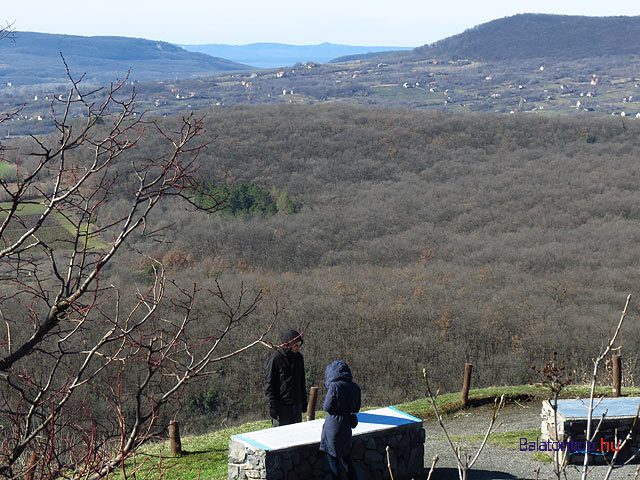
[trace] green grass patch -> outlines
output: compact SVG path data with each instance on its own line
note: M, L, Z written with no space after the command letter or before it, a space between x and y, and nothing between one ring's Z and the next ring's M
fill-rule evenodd
M39 239L55 249L64 250L73 248L73 240L75 237L76 228L70 219L57 212L53 211L38 230L36 234ZM46 205L36 202L30 203L19 204L15 216L17 217L12 220L3 234L9 241L18 239L26 231L20 221L24 222L28 228L35 223L46 209ZM0 202L0 222L4 221L11 206L11 202ZM103 248L107 245L94 237L89 240L89 249ZM82 242L83 234L80 240Z
M535 442L536 438L540 437L540 429L529 429L529 430L502 432L493 433L488 439L488 443L512 450L520 450L520 438L526 438L528 442Z
M164 472L162 480L188 480L203 479L222 480L227 478L228 444L231 436L251 431L267 428L271 425L267 419L217 431L209 434L182 438L183 456L171 458L169 442L159 442L147 445L138 451L134 459L126 464L128 475L135 471L137 479L157 479L160 472ZM504 394L507 403L534 401L541 401L549 398L549 390L539 385L519 385L482 388L470 390L470 406L463 408L459 392L440 395L437 399L437 405L443 414L453 414L462 410L468 410L493 404L494 400ZM488 439L488 443L513 450L519 449L520 438L525 438L529 441L533 441L541 435L538 429L525 430L493 433ZM397 405L399 409L419 418L426 419L435 417L432 408L426 397ZM590 386L568 386L563 393L562 398L589 397ZM473 435L452 437L452 441L476 444L482 441L483 433ZM540 462L547 462L551 459L543 453L538 452L531 457ZM623 395L640 395L640 388L623 388ZM598 387L597 395L607 395L611 393L611 387ZM123 479L122 473L116 473L113 479ZM323 418L326 413L319 411L316 418Z
M159 478L159 472L165 472L162 476L163 480L172 480L205 479L222 480L227 478L228 446L230 437L242 433L271 427L270 421L263 420L221 430L205 435L182 438L182 445L183 455L178 457L171 457L169 442L160 442L147 445L137 452L136 457L126 464L128 475L135 471L138 480ZM121 472L110 478L119 479L124 477Z
M372 95L387 99L408 100L416 100L429 103L438 104L443 103L445 98L442 93L438 92L433 93L421 88L405 88L401 85L397 86L388 86L373 86L371 89Z
M441 414L445 415L454 413L465 408L470 408L493 404L494 400L504 394L506 402L510 402L538 398L543 398L547 390L542 387L530 385L515 386L491 387L470 390L469 395L470 403L468 407L464 407L460 398L460 393L451 393L439 395L435 401ZM423 419L434 418L434 412L430 401L426 397L412 401L396 405L397 408L416 417Z
M18 206L17 213L20 216L36 215L40 215L45 211L46 206L40 203L23 203ZM9 210L11 207L11 202L0 202L0 211Z
M549 390L541 385L521 385L517 386L507 386L491 387L469 390L469 406L464 407L460 399L460 393L451 393L439 395L436 400L436 404L441 414L448 415L464 409L493 404L494 400L504 394L506 403L513 403L519 401L541 401L550 398ZM423 419L434 418L434 413L430 400L422 398L395 406L399 409L416 417ZM590 395L590 385L569 385L562 391L561 398L584 398ZM623 396L640 396L640 388L632 388L624 387L621 392ZM596 387L596 396L608 396L612 394L612 387Z
M0 179L8 181L11 181L11 179L15 179L15 165L7 162L2 161L4 162L0 162Z
M552 457L545 453L541 452L537 452L532 455L532 459L539 462L548 463L552 463L553 461Z
M563 391L560 398L588 398L590 394L590 385L568 385ZM640 387L621 387L621 396L640 396ZM613 392L611 387L605 386L597 386L595 390L596 396L611 396Z
M520 450L520 438L526 438L528 442L535 442L540 436L540 429L531 429L528 430L501 432L492 433L488 438L487 443L512 450ZM484 437L484 433L463 436L459 435L449 436L453 442L461 442L475 444L480 444ZM446 440L446 437L442 436L440 440Z

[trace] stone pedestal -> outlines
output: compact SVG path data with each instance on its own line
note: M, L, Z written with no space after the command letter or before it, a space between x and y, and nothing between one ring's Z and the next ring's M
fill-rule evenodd
M233 480L263 479L274 480L331 480L329 469L324 453L319 451L320 436L324 419L241 434L231 437L229 445L228 479ZM392 407L358 413L359 424L353 431L352 458L359 479L380 480L390 478L387 465L386 447L390 446L389 456L395 480L404 480L420 476L424 470L424 447L425 433L422 427L422 421Z
M582 464L586 453L590 454L589 463L594 464L602 464L609 461L632 427L639 407L640 397L625 397L621 398L606 398L598 403L598 399L594 399L594 406L598 405L592 415L591 433L595 432L600 421L604 416L597 435L593 441L587 443L586 434L589 399L559 400L556 415L549 401L543 402L542 410L541 437L535 448L538 451L546 451L550 456L559 455L561 462L572 464ZM624 461L640 448L640 419L637 419L633 436L619 453L615 463Z

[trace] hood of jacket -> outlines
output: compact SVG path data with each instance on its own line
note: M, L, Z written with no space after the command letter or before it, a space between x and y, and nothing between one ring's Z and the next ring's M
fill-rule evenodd
M325 385L328 389L330 383L338 381L352 381L352 375L349 367L344 361L340 360L336 360L331 363L326 367L325 378Z

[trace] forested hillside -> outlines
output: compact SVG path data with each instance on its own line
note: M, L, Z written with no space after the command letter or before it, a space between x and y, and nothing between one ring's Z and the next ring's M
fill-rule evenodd
M0 82L17 86L67 82L68 77L60 55L64 56L75 79L86 73L86 80L101 83L124 77L130 71L131 80L156 80L182 78L187 78L199 75L242 70L249 67L225 59L188 51L166 42L126 37L90 37L71 35L48 34L32 32L13 32L11 40L0 41Z
M464 362L474 362L475 386L528 382L531 364L542 365L555 351L577 382L590 370L590 361L617 320L627 294L636 294L640 279L640 125L625 118L593 119L456 115L333 105L303 106L285 105L203 111L211 144L201 155L200 182L225 194L234 193L238 208L215 215L166 207L156 219L166 228L152 240L141 240L108 269L109 284L144 287L150 283L151 263L140 252L163 262L177 284L202 288L195 311L202 333L214 332L216 314L206 289L215 289L215 280L230 288L264 289L266 296L258 311L259 324L272 313L276 297L283 312L271 340L277 344L280 332L293 327L305 331L304 352L309 383L322 387L325 364L337 358L347 360L363 390L364 405L381 405L421 396L420 367L429 366L436 389L459 390ZM204 429L237 416L265 415L261 383L267 349L257 348L225 365L209 382L188 390L181 411L190 429ZM634 300L621 340L628 382L638 376L638 302ZM126 196L133 185L121 178L109 200L113 218L119 217L119 195ZM162 142L150 132L137 154L153 157ZM255 324L233 331L236 339L248 338ZM166 131L177 122L174 117L161 120ZM28 150L29 139L13 142L13 146ZM251 209L257 199L268 207Z
M418 56L429 58L471 59L478 60L513 60L527 58L557 58L570 59L591 58L615 55L630 55L635 56L640 54L640 17L598 17L540 14L521 14L503 18L478 25L457 35L415 49L413 53Z

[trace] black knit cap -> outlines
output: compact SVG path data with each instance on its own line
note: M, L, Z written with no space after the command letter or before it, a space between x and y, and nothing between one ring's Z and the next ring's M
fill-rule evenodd
M298 341L303 343L303 339L301 335L298 331L292 329L283 334L282 343L286 349L288 348Z

